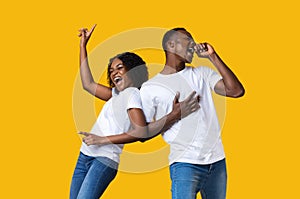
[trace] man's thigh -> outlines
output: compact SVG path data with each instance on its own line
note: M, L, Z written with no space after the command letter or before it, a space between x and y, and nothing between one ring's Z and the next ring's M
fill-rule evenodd
M207 179L201 190L202 199L225 199L226 197L227 176L226 165L225 160L225 159L212 164L208 174Z
M175 162L177 163L173 163L170 167L170 174L172 182L172 199L195 199L198 192L199 192L201 185L205 179L205 172L201 173L197 167L198 166L192 165L194 164Z

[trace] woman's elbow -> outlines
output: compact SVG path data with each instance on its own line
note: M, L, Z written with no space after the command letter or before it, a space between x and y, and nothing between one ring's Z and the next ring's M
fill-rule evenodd
M82 88L89 93L93 95L95 95L95 89L92 84L82 84Z
M133 134L136 134L134 135L137 139L137 141L142 142L144 142L148 140L149 138L149 132L147 127L141 127L134 129L137 131Z

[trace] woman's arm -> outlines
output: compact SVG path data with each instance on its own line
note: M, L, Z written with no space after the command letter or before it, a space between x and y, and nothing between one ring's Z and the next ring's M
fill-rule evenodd
M121 134L108 136L100 136L93 134L85 132L78 133L84 135L83 142L85 142L88 146L91 145L96 145L117 144L122 144L135 142L141 140L142 138L147 136L147 132L148 130L144 114L142 110L138 108L132 108L128 110L128 114L131 121L131 129L127 132Z
M80 29L79 32L80 32L78 36L81 37L80 42L80 74L83 88L91 94L101 99L106 101L110 99L112 95L112 91L109 87L99 84L95 82L93 77L89 66L86 47L89 40L96 26L96 23L89 31L85 28Z
M179 92L175 97L173 103L173 110L168 114L159 120L152 122L147 125L144 114L142 110L137 108L133 108L128 110L128 114L131 121L131 128L128 132L117 135L113 135L104 137L105 136L99 136L92 134L84 132L80 132L80 134L84 135L83 141L88 145L94 145L117 144L121 144L130 143L138 141L142 141L143 142L152 138L167 130L169 128L179 120L194 112L200 108L199 103L199 96L195 96L196 92L192 92L184 101L178 103L179 96Z

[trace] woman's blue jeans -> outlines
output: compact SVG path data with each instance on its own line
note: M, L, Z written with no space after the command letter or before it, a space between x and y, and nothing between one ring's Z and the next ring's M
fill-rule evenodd
M98 199L104 192L107 187L110 183L115 177L117 173L118 163L117 163L110 159L105 157L91 157L84 154L80 152L76 167L73 175L70 192L70 199Z
M226 169L226 164L225 159L219 161L212 164L204 165L192 164L188 163L176 162L170 165L170 172L172 183L172 199L196 199L197 192L201 192L202 199L225 199L226 197L227 174Z

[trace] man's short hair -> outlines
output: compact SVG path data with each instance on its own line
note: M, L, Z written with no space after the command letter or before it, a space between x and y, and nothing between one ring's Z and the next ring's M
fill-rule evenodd
M186 29L181 27L176 27L178 28L174 28L166 32L163 37L162 44L163 50L166 51L167 49L167 45L166 45L169 40L176 32L180 31L184 31L188 32L187 31Z

